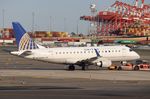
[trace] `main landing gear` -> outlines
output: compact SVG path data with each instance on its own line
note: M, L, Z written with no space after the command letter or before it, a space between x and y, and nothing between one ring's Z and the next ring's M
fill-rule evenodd
M69 65L68 70L70 71L74 71L75 69L75 68L74 64L70 64L72 65ZM81 69L81 70L85 70L89 68L84 64L82 64Z
M84 63L82 66L82 70L84 70L88 69L88 68Z
M73 65L69 65L68 70L73 71L75 70L75 66L72 64Z

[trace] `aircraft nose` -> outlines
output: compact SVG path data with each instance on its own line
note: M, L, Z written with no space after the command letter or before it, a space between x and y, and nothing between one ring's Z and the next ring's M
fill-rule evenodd
M140 59L140 56L137 52L136 54L136 58L139 59Z

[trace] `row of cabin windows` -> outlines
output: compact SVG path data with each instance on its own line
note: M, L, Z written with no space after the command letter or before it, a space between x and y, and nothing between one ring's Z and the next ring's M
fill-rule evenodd
M95 51L79 51L81 52L78 51L76 52L56 52L56 54L70 54L68 53L73 54L77 54L82 53L80 54L85 53L95 53ZM108 50L110 51L98 51L98 53L106 53L109 52L107 53L114 52L122 52L119 50L110 50L112 51Z

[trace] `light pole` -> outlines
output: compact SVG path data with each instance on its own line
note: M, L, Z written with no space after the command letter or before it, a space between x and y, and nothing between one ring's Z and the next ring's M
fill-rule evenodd
M36 13L32 12L32 35L34 32L34 20L35 14Z
M66 32L66 18L64 18L64 32Z
M78 36L79 32L79 20L77 20L77 28L76 26L77 31L76 31Z
M32 12L32 36L34 37L33 40L35 40L36 34L34 33L35 21L35 14L36 13Z
M2 24L3 22L2 26L3 30L2 28L2 35L3 43L2 43L4 46L4 34L5 30L4 32L5 22L5 11L6 10L2 9L2 16L3 20Z
M2 26L4 30L5 21L5 17L4 13L5 15L5 11L6 10L2 9L2 14L3 22Z
M49 32L53 31L52 30L52 16L50 16L49 25Z

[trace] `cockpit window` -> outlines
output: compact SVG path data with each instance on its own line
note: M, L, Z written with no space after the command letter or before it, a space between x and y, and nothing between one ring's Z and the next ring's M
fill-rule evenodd
M129 49L130 52L134 50L130 49Z

